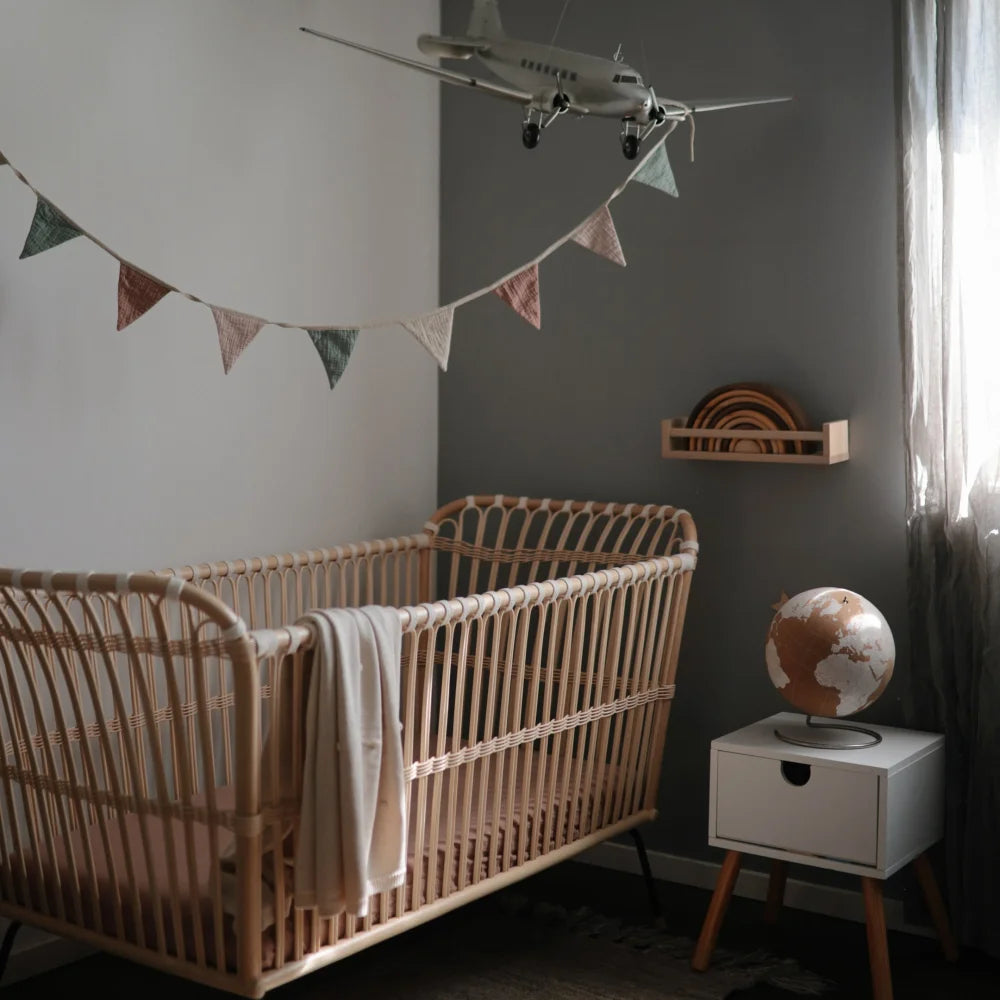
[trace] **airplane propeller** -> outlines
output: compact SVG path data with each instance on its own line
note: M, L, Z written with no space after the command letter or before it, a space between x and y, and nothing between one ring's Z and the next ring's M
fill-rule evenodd
M666 120L666 114L665 109L658 102L654 89L650 85L649 94L651 103L649 113L649 119L657 125L661 125Z
M570 101L563 90L562 85L561 74L557 71L556 76L557 95L553 100L553 105L557 112L561 113L569 110L570 105Z

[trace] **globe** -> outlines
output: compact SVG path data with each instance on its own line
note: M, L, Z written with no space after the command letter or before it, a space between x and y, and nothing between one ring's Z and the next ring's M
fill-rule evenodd
M786 600L775 614L769 629L765 653L770 680L787 701L805 714L838 718L851 715L871 705L884 691L892 675L895 656L894 639L885 617L869 600L849 590L832 587L821 587L802 592Z

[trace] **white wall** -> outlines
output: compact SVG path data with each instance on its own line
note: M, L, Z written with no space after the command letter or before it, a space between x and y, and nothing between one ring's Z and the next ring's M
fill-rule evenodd
M0 148L28 179L87 230L142 268L209 301L270 319L316 325L398 318L434 308L438 303L438 83L297 31L301 24L416 56L415 36L440 24L436 0L0 0ZM334 392L306 333L267 326L225 376L210 310L172 294L123 333L116 332L117 261L83 238L25 261L17 260L34 211L34 195L5 168L0 170L0 565L74 569L141 569L344 542L418 529L436 502L437 379L434 361L397 325L363 332L351 364Z

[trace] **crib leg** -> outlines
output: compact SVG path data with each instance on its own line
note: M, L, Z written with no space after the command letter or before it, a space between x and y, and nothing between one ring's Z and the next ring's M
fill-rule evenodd
M0 947L0 980L6 969L17 933L22 926L19 921L12 921L8 927Z
M662 909L643 840L637 829L631 828L630 832L635 844L646 885L651 909L655 922L662 922Z

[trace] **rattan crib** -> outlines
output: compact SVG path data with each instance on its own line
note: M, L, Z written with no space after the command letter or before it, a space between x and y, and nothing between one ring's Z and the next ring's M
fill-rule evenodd
M0 850L0 915L250 998L571 856L652 818L697 539L691 516L673 508L472 496L439 509L419 534L389 540L142 574L82 574L0 570ZM301 778L302 703L311 658L309 630L294 622L309 608L363 605L397 606L403 635L401 707L408 816L408 877L404 886L372 898L367 917L324 919L294 904L286 877Z

